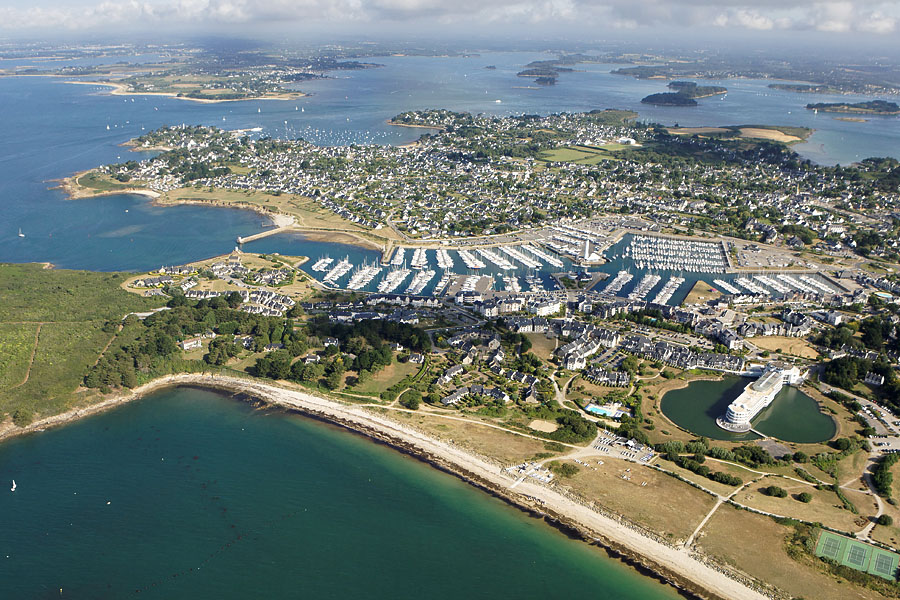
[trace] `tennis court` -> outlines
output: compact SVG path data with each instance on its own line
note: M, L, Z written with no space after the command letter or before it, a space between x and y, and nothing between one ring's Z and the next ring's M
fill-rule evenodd
M817 556L828 558L846 566L890 580L894 580L900 561L900 557L896 554L871 545L826 531L821 531L815 552Z

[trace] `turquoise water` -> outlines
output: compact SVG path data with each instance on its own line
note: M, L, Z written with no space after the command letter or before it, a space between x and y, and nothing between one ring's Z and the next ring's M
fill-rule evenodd
M745 378L727 377L719 381L692 381L687 387L666 393L661 402L661 411L673 422L693 433L715 439L733 441L753 440L759 437L752 433L740 434L730 433L718 427L714 420L725 413L726 408L743 390L751 380ZM821 412L817 402L796 388L788 386L781 391L770 406L752 421L753 428L764 434L784 441L802 443L814 443L830 439L836 433L836 425L831 417Z
M163 598L168 600L206 598L524 598L675 599L677 594L581 542L573 541L544 524L446 474L369 440L296 416L258 410L210 391L180 387L56 430L6 442L0 448L0 598ZM8 492L8 481L15 478L19 490Z

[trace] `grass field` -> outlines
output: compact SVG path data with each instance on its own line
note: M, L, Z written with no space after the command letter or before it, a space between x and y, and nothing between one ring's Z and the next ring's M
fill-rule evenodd
M101 330L107 320L117 321L129 312L144 310L161 305L161 300L140 297L122 290L119 285L127 278L127 274L86 272L46 269L34 264L20 265L0 264L0 348L0 414L10 414L19 408L26 409L37 415L48 415L64 411L82 398L74 394L85 372L96 360L100 352L113 336ZM41 323L39 340L27 382L20 386L29 368L37 327Z
M591 460L592 469L576 464L580 471L573 477L564 479L564 483L581 496L648 528L674 541L687 539L715 503L714 497L662 473L648 467L620 460L604 457L602 465L596 465L596 460Z
M416 373L420 366L413 363L400 363L395 361L390 365L373 374L369 380L363 383L348 389L348 392L365 395L370 395L376 397L383 391L395 384L399 382L408 375Z
M721 296L722 294L718 290L702 280L698 280L686 297L683 304L694 304L703 303Z
M557 339L548 339L543 333L528 333L530 334L525 334L532 344L531 352L540 358L547 360L551 357L556 347Z
M784 354L813 359L818 357L819 353L814 349L810 343L803 339L778 336L758 336L750 339L750 343L764 350L777 351Z
M818 570L810 556L808 560L793 560L785 551L785 541L793 532L792 528L777 523L770 518L734 508L729 505L723 505L717 510L701 532L696 542L703 551L737 568L758 579L772 583L794 597L821 600L871 599L884 598L878 592L843 582Z
M384 409L386 414L392 418L406 422L427 433L442 440L453 440L454 444L468 449L478 454L495 460L504 465L517 464L534 458L540 454L552 455L544 441L509 433L472 422L467 422L426 414L422 412L412 413Z
M737 502L759 510L811 522L819 522L826 526L845 531L861 530L862 525L855 523L860 517L844 509L840 499L831 491L818 490L814 487L775 477L768 477L749 486L734 498ZM762 493L762 489L770 485L778 486L788 491L788 497L784 498L771 497ZM809 504L796 500L795 496L802 492L810 493L813 498ZM863 499L854 494L851 499L854 503ZM863 506L858 506L863 514Z
M563 162L579 164L595 164L604 160L618 160L613 153L616 151L632 147L618 144L606 144L602 146L574 146L557 148L543 152L538 159L548 162Z
M79 186L92 189L102 192L121 190L135 187L135 183L131 182L120 182L106 175L92 171L76 179Z
M35 334L38 328L38 324L26 324L0 323L0 390L5 390L22 382L28 370L35 341Z

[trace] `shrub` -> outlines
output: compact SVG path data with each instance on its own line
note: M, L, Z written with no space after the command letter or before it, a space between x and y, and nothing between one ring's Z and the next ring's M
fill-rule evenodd
M787 492L783 488L776 486L772 485L763 489L763 493L769 496L783 498L787 496Z
M31 411L27 409L23 408L19 408L14 411L12 418L15 425L19 427L25 427L31 424L33 420L33 415Z

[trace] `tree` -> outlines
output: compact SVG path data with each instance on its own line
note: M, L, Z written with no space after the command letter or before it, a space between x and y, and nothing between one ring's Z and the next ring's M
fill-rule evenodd
M887 526L891 526L893 522L891 515L883 514L878 517L877 522L878 525Z
M806 463L808 460L808 455L801 451L796 451L792 456L793 460L798 463Z
M809 503L812 499L812 495L808 492L801 492L797 497L798 500L804 503Z
M787 496L787 492L783 488L773 485L767 487L762 490L764 494L774 497L783 498Z
M639 367L639 362L637 358L633 356L628 356L622 361L621 366L622 369L632 374L636 372Z
M338 370L334 370L329 374L325 380L325 384L328 389L333 390L337 390L340 386L342 382L343 378L343 373Z
M409 389L400 397L400 404L411 410L417 410L421 404L422 398L421 392L414 389Z

